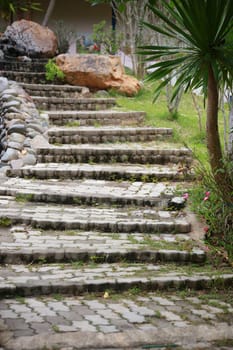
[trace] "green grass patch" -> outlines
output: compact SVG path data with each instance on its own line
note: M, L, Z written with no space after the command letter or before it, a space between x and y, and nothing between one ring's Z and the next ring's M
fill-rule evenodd
M10 218L6 217L2 217L1 219L0 217L0 228L1 226L4 227L8 227L12 225L12 220Z
M117 98L117 102L118 108L125 110L144 111L147 113L146 120L146 124L156 127L166 127L173 128L174 134L173 140L180 142L188 146L193 152L195 157L207 165L208 163L208 157L207 153L205 132L206 114L204 107L203 99L201 96L196 98L202 111L202 131L199 130L198 116L190 93L186 93L182 97L178 112L175 117L169 114L166 103L166 97L165 92L162 93L157 101L153 104L153 92L157 83L145 83L144 87L136 96L131 98L119 95L115 92L110 93ZM223 118L220 112L219 121L221 134L223 134Z

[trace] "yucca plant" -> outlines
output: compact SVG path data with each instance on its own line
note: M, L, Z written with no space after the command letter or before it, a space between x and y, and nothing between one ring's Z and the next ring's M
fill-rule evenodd
M163 24L159 26L148 23L143 23L153 31L161 33L166 38L168 38L171 44L160 46L145 46L141 48L141 53L147 56L146 60L152 62L149 68L153 71L148 76L149 80L162 80L155 91L155 100L159 95L164 86L176 76L173 99L182 88L185 91L202 87L204 94L207 99L207 116L206 129L207 145L211 168L216 182L221 190L232 200L233 192L233 187L232 180L225 166L220 141L218 126L218 103L219 89L221 84L227 88L232 89L233 67L233 42L228 40L228 36L233 30L233 0L173 0L169 2L166 0L161 0L164 8L163 12L157 9L155 5L149 5L150 10L158 17Z

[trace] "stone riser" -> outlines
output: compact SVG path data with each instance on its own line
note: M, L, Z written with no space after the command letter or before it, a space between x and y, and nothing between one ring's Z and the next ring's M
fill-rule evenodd
M46 94L50 94L54 97L56 96L53 94L59 93L63 94L64 93L69 93L69 97L71 97L70 94L75 93L81 93L83 89L84 88L79 86L65 85L58 85L50 83L46 84L27 84L21 83L22 88L30 94L30 95L37 96L44 93Z
M62 126L71 123L76 123L80 126L85 126L90 125L88 126L105 125L116 125L120 126L125 125L133 125L137 126L144 122L145 113L141 112L126 112L110 111L106 110L104 111L100 111L92 112L94 111L84 112L74 112L72 113L60 111L56 113L52 113L48 111L49 120L51 124L58 126Z
M73 123L74 123L80 126L93 126L97 125L104 126L111 126L115 125L122 126L137 126L141 125L144 121L144 117L131 118L133 117L123 119L123 118L119 119L105 118L83 118L83 119L72 117L68 117L64 119L58 118L54 118L50 116L49 117L49 121L50 125L61 126L62 126L67 124L68 126Z
M40 62L24 62L15 60L9 61L11 60L3 61L5 60L0 60L0 70L5 71L17 72L26 73L45 72L45 66L47 62L47 60L44 60Z
M150 279L141 277L135 278L123 278L116 280L107 278L100 280L94 280L87 283L67 281L62 282L58 281L34 281L30 283L21 283L17 285L0 286L0 297L19 296L37 296L54 294L59 295L59 294L77 295L82 295L88 293L104 293L107 289L118 293L134 289L138 289L142 291L152 291L159 290L163 291L168 290L172 291L183 290L207 290L216 285L219 281L219 277L197 276L192 277L182 276L172 277L151 277ZM233 285L233 275L221 277L221 285L223 289Z
M8 215L9 219L11 220L12 224L23 224L42 229L47 230L74 230L72 229L91 231L99 231L117 233L132 233L136 232L141 233L157 234L168 233L189 233L191 230L191 225L187 223L185 224L177 224L173 222L157 222L155 221L151 223L144 221L140 223L136 223L132 221L131 223L122 221L119 223L115 221L113 222L86 221L77 219L73 220L54 220L38 219L28 216L14 216Z
M49 136L49 142L52 144L64 144L95 143L93 144L100 143L104 143L109 142L113 143L118 142L146 142L162 140L169 138L172 135L164 134L166 135L160 134L154 135L153 133L152 135L148 134L140 135L140 133L137 135L124 134L120 135L101 135L101 133L99 134L86 136L82 135L60 136Z
M184 251L175 251L163 250L159 251L147 250L138 251L130 250L127 252L93 252L94 253L80 251L79 248L67 248L64 250L60 249L58 250L50 248L45 250L39 248L36 252L25 247L22 251L19 250L10 252L0 249L0 264L19 264L40 263L42 258L48 263L68 263L77 261L81 261L84 263L91 263L94 259L100 263L120 263L123 261L130 263L143 263L174 262L182 264L185 263L204 263L206 259L205 253L195 253Z
M25 90L32 98L35 97L39 97L52 98L56 97L57 98L80 98L81 94L81 91L76 91L78 92L72 91L63 91L65 90L59 91L49 91L51 90L45 91L36 91L28 89L25 89Z
M111 108L115 106L115 102L111 100L103 102L97 102L99 101L93 102L89 101L85 102L79 101L77 100L72 103L68 102L70 101L57 103L56 101L50 100L52 101L43 102L33 99L34 102L37 108L41 110L49 110L56 111L63 110L80 111L103 110Z
M194 175L190 174L185 175L176 172L164 173L145 174L143 171L142 173L136 172L130 172L110 171L80 170L72 170L66 169L62 170L56 169L23 169L11 169L7 170L7 176L12 177L16 176L24 178L49 179L80 179L87 178L85 179L108 180L125 180L144 181L153 182L170 180L175 181L190 181L194 179Z
M57 194L50 194L44 193L38 194L28 191L26 192L20 191L19 195L24 196L28 196L29 200L33 202L55 203L80 205L85 205L96 206L102 204L109 204L109 206L115 205L128 206L145 206L162 209L167 207L167 203L169 199L173 195L167 196L169 195L164 196L162 195L158 198L151 198L144 196L144 198L130 197L116 197L104 195L103 196L92 194L94 195L85 194L81 195ZM10 195L9 191L0 191L0 195ZM17 192L16 197L17 199Z
M37 73L26 72L8 71L0 71L0 75L6 77L10 80L14 80L18 82L27 83L31 83L35 84L39 83L39 84L43 83L46 84L47 82L46 78L45 77L45 73L41 72Z
M76 149L74 150L71 148L68 153L63 150L62 149L59 153L56 149L53 153L53 149L40 149L38 152L38 162L43 163L53 162L56 163L108 163L122 163L145 164L162 164L160 165L171 163L176 164L180 163L191 164L192 160L191 156L184 154L178 154L176 155L167 151L167 153L159 154L159 152L127 151L127 150L119 152L119 150L102 150Z

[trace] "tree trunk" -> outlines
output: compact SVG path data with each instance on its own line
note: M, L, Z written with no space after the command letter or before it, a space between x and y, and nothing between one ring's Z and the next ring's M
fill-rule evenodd
M48 7L42 23L43 26L47 26L49 19L53 11L56 1L57 0L50 0L49 5Z
M233 102L231 101L229 101L230 108L229 119L229 141L228 150L229 154L233 161ZM231 97L232 99L232 96Z
M207 146L209 154L211 168L217 185L219 189L220 189L224 196L231 198L232 185L228 174L224 164L223 158L220 141L218 126L218 89L212 66L210 65L208 75L208 85L207 96L208 100L207 107L207 119L206 124L207 142Z

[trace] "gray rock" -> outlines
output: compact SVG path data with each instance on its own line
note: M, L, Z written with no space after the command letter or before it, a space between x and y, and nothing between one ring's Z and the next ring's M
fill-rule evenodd
M24 115L19 111L16 112L18 113L12 113L14 112L8 113L10 112L5 113L5 120L10 120L17 119L24 120Z
M23 134L17 133L13 133L9 135L9 141L20 142L18 143L23 143L25 139L25 136Z
M17 96L18 92L17 89L11 88L7 88L9 89L4 90L4 94L12 95Z
M19 168L23 167L24 164L23 159L16 159L18 160L14 160L10 161L10 165L12 169L21 169Z
M41 134L43 134L45 130L43 128L39 123L29 123L27 127L27 132L28 130L30 133L30 129L34 130L33 129Z
M44 147L48 147L49 145L49 143L47 139L42 135L38 135L33 139L31 141L31 145L33 149L41 148Z
M23 143L23 146L26 147L31 147L31 143L29 138L28 137L26 138L25 139Z
M8 106L7 113L19 113L19 109L13 106L9 107Z
M8 148L1 159L2 162L8 162L12 160L18 159L19 155L19 151L16 150L11 148Z
M7 102L5 102L3 103L2 107L3 109L7 109L13 107L18 107L20 106L20 102L15 100Z
M186 200L182 197L174 197L168 201L168 209L173 210L180 210L184 208L185 206Z
M26 56L18 56L17 59L22 62L31 62L32 60L30 57Z
M9 135L13 133L16 133L26 135L26 126L23 124L15 124L8 129L8 133Z
M18 150L22 150L23 146L22 143L14 142L10 141L8 144L8 147Z
M33 139L37 136L41 134L40 133L32 129L28 129L27 132L27 136L32 139Z
M0 77L0 93L8 88L8 79L4 77Z
M1 49L0 51L0 59L3 60L4 58L4 53Z
M37 161L36 157L34 157L36 156L30 153L27 153L26 155L22 157L23 163L25 165L35 165Z

